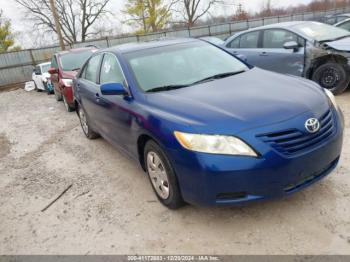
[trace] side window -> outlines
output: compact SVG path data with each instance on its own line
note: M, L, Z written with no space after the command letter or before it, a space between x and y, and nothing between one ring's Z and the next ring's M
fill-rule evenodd
M58 65L55 57L54 55L51 60L51 67L52 67L56 69L58 69Z
M348 31L350 31L350 21L346 21L348 22L344 22L343 24L339 25L339 27Z
M41 70L40 66L36 66L35 69L35 74L40 75L41 74Z
M226 46L229 48L239 48L240 41L240 37L238 37L234 39Z
M259 32L261 31L254 31L256 32L252 32L242 35L240 38L240 48L258 48Z
M101 55L98 55L91 57L88 62L84 68L84 71L83 71L81 76L85 79L92 82L97 83L97 71L98 73L101 57Z
M303 46L303 40L295 34L289 31L276 29L277 30L266 30L264 31L263 42L263 48L283 48L284 44L287 42L294 41L298 43L299 43L299 45Z
M123 83L124 79L123 74L116 57L114 55L110 54L105 54L103 60L101 68L100 79L100 84L111 82L118 83Z

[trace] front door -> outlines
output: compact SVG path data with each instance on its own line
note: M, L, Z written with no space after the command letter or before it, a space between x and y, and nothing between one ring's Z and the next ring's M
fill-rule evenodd
M132 115L133 110L130 110L133 105L133 100L130 96L118 95L103 95L99 92L100 100L99 105L101 114L100 118L101 120L100 126L107 138L114 144L119 146L129 152L133 150L133 137L132 122L134 118L133 113ZM125 79L120 65L116 56L111 53L105 53L102 61L100 73L100 85L107 83L120 83L124 85L127 91L127 83Z
M270 29L263 32L262 41L262 45L259 54L261 66L260 67L268 70L280 73L301 76L303 75L304 67L304 40L293 33L286 30L276 29ZM295 42L299 44L299 48L297 50L289 49L284 49L284 44L291 41Z

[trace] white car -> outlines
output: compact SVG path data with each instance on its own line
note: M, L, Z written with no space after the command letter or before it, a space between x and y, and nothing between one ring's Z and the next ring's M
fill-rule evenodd
M32 79L34 82L37 90L41 90L46 91L49 93L51 93L51 86L50 79L50 75L48 72L49 68L51 67L51 63L49 62L45 62L47 63L42 63L35 66L34 71L33 69Z

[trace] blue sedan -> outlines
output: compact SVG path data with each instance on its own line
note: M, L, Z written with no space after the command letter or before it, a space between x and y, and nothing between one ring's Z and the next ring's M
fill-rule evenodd
M178 208L186 202L202 206L240 204L256 200L287 196L306 187L323 178L337 166L342 146L343 118L332 94L309 80L275 73L252 67L237 59L228 52L204 41L192 39L173 39L123 45L98 51L87 61L74 82L75 103L83 131L87 138L92 139L101 136L137 161L146 172L157 197L166 206L173 209Z

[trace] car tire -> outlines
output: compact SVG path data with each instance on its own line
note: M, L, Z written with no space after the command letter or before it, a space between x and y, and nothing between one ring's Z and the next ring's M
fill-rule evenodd
M48 96L50 93L48 89L47 82L43 82L44 87L47 94Z
M62 99L62 94L57 92L54 87L54 93L56 101L62 101L63 97Z
M348 87L350 80L350 78L346 70L346 66L344 65L332 62L328 62L316 68L312 76L312 80L320 84L320 86L329 90L335 95L340 94Z
M63 96L63 101L65 108L67 112L71 112L74 111L74 108L69 105L67 101L65 96L63 94L62 98Z
M83 132L88 139L95 139L99 137L100 135L91 128L88 121L88 118L84 109L80 106L79 105L77 109L78 115Z
M178 183L177 178L173 169L167 157L158 144L153 141L154 140L150 140L145 144L144 155L144 164L150 181L153 189L157 197L162 204L167 207L171 209L177 209L183 206L185 203L181 195L180 189Z

